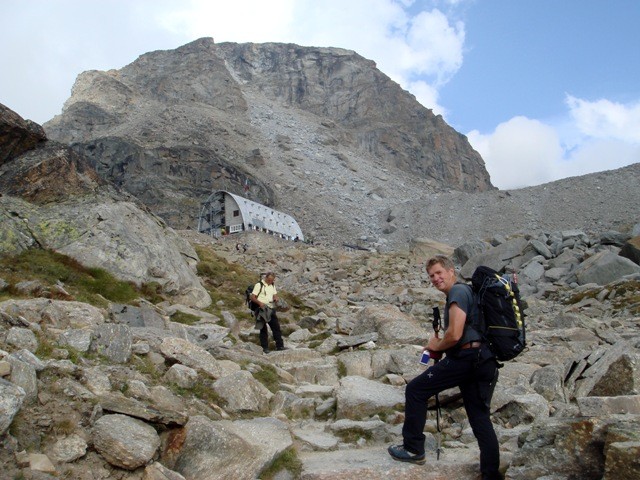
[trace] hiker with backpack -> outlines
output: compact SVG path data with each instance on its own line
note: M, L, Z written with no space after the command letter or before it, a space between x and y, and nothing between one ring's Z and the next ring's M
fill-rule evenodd
M250 295L250 300L255 308L253 308L256 319L256 327L260 332L260 343L265 354L269 353L269 346L267 325L271 328L272 334L278 351L285 349L280 326L276 311L276 303L278 300L277 290L274 283L276 275L272 272L268 272L254 287Z
M426 269L433 286L447 296L444 312L444 334L440 337L433 335L424 349L430 353L431 358L442 360L434 364L407 385L405 393L405 418L402 431L403 444L389 446L388 452L395 460L418 464L425 464L425 436L423 432L426 421L428 399L447 389L459 386L472 430L480 447L480 467L482 480L502 479L499 469L499 445L490 417L490 403L498 376L498 362L484 339L480 325L480 311L473 292L469 285L458 282L453 262L446 256L439 255L427 260Z

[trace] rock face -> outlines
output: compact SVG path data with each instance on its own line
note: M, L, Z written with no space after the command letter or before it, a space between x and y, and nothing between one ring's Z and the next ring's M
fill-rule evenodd
M465 138L378 70L374 63L351 51L329 48L307 48L289 44L216 44L206 37L171 51L149 52L121 70L85 72L79 76L62 114L45 124L48 135L89 157L99 174L132 193L174 228L195 228L201 204L213 190L224 189L242 193L245 180L250 181L249 197L295 215L305 231L326 230L336 222L351 233L345 238L354 238L363 231L336 215L329 199L315 204L308 199L310 188L317 189L319 181L328 196L351 196L356 204L363 204L352 217L372 217L363 213L381 210L381 198L401 200L445 187L470 192L493 189L483 162Z
M119 278L138 284L156 282L169 294L181 298L182 303L203 307L210 303L210 298L195 274L194 267L197 256L192 247L181 239L158 218L145 211L145 207L128 194L118 191L110 184L98 176L95 170L84 157L67 147L32 133L33 127L25 121L19 123L17 114L3 107L0 118L0 138L17 139L6 146L4 162L0 166L0 253L18 253L31 247L52 249L70 256L87 266L103 267ZM21 152L15 156L9 156L10 152Z

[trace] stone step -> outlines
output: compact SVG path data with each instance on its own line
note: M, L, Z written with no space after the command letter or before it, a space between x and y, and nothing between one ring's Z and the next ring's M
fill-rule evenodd
M437 460L435 452L427 452L426 465L417 465L395 461L387 453L387 445L363 448L322 452L300 452L298 456L304 465L301 480L342 480L346 478L360 478L370 480L385 480L389 479L400 480L436 480L469 479L475 478L479 473L479 455L477 449L454 448L445 450Z

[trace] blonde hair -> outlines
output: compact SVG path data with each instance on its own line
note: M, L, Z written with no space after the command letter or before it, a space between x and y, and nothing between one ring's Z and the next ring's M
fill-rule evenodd
M455 265L451 259L444 255L436 255L428 260L426 264L426 268L427 270L439 263L444 269L449 270L455 270Z

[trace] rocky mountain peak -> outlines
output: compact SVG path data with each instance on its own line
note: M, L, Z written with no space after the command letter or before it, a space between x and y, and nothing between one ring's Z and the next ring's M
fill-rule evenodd
M333 48L303 47L291 44L215 44L212 39L201 39L174 50L147 53L120 70L85 72L79 76L62 113L44 125L50 138L69 144L91 160L99 174L134 194L173 227L195 228L200 204L213 190L224 189L241 193L245 181L250 183L250 198L293 215L311 237L333 239L327 232L338 227L341 240L379 235L381 228L375 216L393 204L420 198L424 193L448 190L479 192L493 189L482 159L462 136L375 67L375 63L351 51Z

